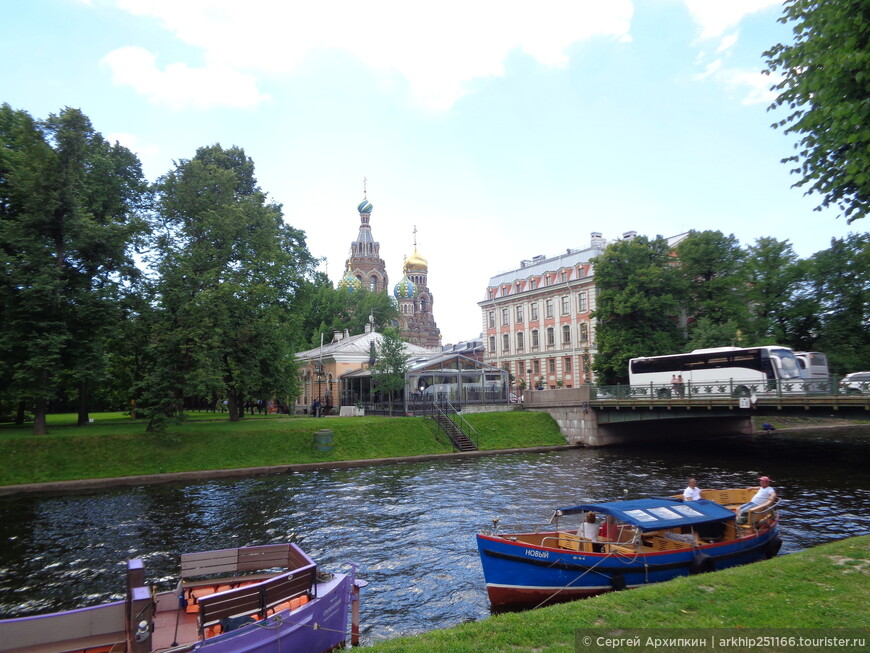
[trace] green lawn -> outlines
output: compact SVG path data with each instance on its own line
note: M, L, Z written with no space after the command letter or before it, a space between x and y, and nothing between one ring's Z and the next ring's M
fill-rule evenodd
M49 435L33 436L28 427L13 428L7 425L0 429L0 485L166 473L409 456L448 453L453 450L449 442L432 421L421 417L385 418L381 417L325 418L274 416L254 416L232 423L212 413L193 413L189 420L173 428L168 437L146 434L144 421L134 421L120 413L93 414L93 423L79 427L75 426L75 415L53 415L49 421ZM554 421L544 413L512 412L467 415L467 420L479 431L482 449L502 449L566 444ZM333 430L333 450L319 452L313 444L313 432L323 429Z
M371 647L373 653L400 651L404 653L576 653L575 631L582 628L728 628L727 634L737 634L745 628L795 628L818 629L815 636L830 634L833 628L866 628L870 588L870 536L862 536L824 545L767 561L704 575L681 578L663 583L527 612L497 615L481 621L411 637L389 640ZM598 646L591 650L608 650Z

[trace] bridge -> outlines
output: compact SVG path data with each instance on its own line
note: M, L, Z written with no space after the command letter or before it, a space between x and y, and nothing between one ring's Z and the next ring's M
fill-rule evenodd
M749 392L728 392L727 384L695 388L687 387L682 394L667 388L624 386L597 387L593 386L525 392L524 409L544 411L552 415L569 443L591 446L601 446L639 442L686 440L704 437L753 433L753 416L778 414L786 415L823 416L870 415L870 394L846 394L839 392L806 391L806 386L751 388Z

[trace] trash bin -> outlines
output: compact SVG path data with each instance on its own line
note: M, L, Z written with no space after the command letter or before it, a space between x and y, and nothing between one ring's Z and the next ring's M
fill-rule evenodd
M314 445L316 450L320 452L328 452L333 450L333 431L330 429L325 429L314 432Z

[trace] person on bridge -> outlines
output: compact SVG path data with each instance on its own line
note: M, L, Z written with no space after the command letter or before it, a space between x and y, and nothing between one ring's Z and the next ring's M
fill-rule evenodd
M689 478L687 487L683 490L683 501L693 501L701 499L701 492L697 485L695 478Z
M775 490L770 484L770 478L766 476L759 477L760 487L756 493L749 502L742 505L738 508L737 514L738 522L745 522L748 517L748 513L761 511L773 505L777 500L777 496Z

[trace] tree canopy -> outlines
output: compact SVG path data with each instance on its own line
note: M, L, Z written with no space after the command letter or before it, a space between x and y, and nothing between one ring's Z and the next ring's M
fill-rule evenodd
M159 227L151 262L158 275L154 288L155 315L151 341L151 373L144 386L143 399L150 412L152 429L181 412L185 397L226 397L230 420L241 419L244 401L256 397L284 397L294 392L297 380L292 345L297 330L293 310L299 288L311 276L314 262L305 245L304 234L284 223L280 205L272 204L256 184L253 162L237 147L226 149L218 145L200 148L192 159L180 162L157 183Z
M769 73L781 74L781 80L772 87L779 94L770 109L786 109L787 115L772 126L785 128L785 133L798 137L794 154L782 161L797 164L791 171L800 177L795 186L807 189L806 193L822 196L820 207L835 206L850 222L866 216L870 205L870 3L865 0L786 0L780 22L792 25L794 42L790 44L777 44L765 53Z
M103 345L108 335L122 320L118 307L126 282L138 275L132 256L136 241L147 230L144 218L148 194L138 158L123 146L109 144L80 110L68 108L40 123L5 104L0 107L0 261L5 274L0 294L3 318L0 328L0 359L4 360L0 373L7 401L33 400L34 433L45 433L45 413L61 388L79 397L81 422L87 421L88 393L103 371Z

